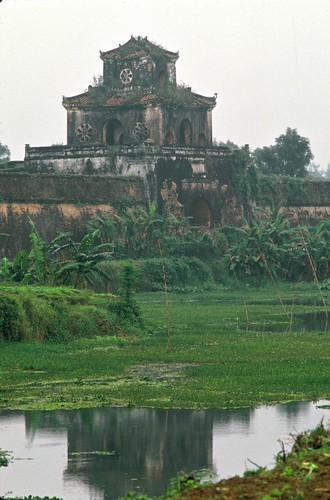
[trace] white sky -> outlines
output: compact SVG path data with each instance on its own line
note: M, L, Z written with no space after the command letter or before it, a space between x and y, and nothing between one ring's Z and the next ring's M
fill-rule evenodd
M177 63L177 82L189 84L195 92L209 96L218 93L218 103L213 113L213 136L224 141L228 139L240 145L249 144L252 149L270 145L288 127L296 128L299 134L310 139L315 161L324 169L330 161L330 0L3 0L0 4L0 142L7 144L12 152L12 159L23 159L25 142L35 146L66 142L66 113L61 103L62 95L69 96L81 93L92 81L93 75L102 74L102 62L99 57L99 50L106 51L126 42L132 36L145 36L172 51L180 50L180 58Z

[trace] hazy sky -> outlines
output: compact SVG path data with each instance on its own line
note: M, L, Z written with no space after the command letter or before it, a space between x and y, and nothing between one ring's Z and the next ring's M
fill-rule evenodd
M99 50L106 51L126 42L132 36L145 36L172 51L180 51L177 67L177 82L189 84L195 92L209 96L218 93L218 103L213 113L213 136L224 141L228 139L240 145L249 144L252 149L269 145L288 127L296 128L299 134L310 139L316 162L324 169L330 161L330 0L25 0L3 0L0 5L0 142L8 145L12 152L12 159L23 159L25 142L35 146L66 142L66 113L61 103L62 95L69 96L81 93L92 81L93 75L102 74L102 63L99 57Z

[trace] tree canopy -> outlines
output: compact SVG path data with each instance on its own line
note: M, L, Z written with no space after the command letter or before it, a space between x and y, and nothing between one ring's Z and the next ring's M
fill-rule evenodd
M9 149L8 146L4 145L0 142L0 168L6 166L7 164L10 160L10 154L11 154Z
M275 145L265 147L256 149L253 153L255 164L259 172L266 174L285 175L295 177L303 177L308 174L307 167L314 157L311 151L310 142L308 139L299 135L296 129L288 127L285 132L275 139Z

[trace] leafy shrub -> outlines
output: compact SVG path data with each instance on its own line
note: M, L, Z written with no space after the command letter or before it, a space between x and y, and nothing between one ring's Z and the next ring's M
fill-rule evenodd
M227 285L225 286L231 285L234 280L234 276L230 273L229 269L230 265L230 260L227 256L221 259L215 259L209 263L209 268L211 275L213 281L218 284Z
M0 339L8 341L14 341L21 340L22 332L24 329L22 318L22 309L18 301L14 298L3 295L0 298Z
M10 461L10 455L8 451L3 451L5 450L0 449L0 467L6 467L9 465Z
M294 177L286 177L285 179L287 183L287 186L288 204L296 202L300 200L306 200L307 194L305 188L303 179Z
M199 285L206 282L213 282L211 270L208 265L196 257L172 257L164 259L164 263L167 285L172 288L175 287L183 287L191 285ZM163 289L164 283L164 278L162 268L162 263L160 258L155 258L151 259L146 259L137 263L140 269L140 277L137 284L140 290L158 290Z
M97 335L113 335L117 329L115 325L115 318L110 316L106 309L92 305L85 306L77 306L68 312L68 332L69 338L91 337Z
M212 273L208 263L207 264L201 260L195 257L189 257L184 259L189 269L189 282L199 284L197 283L202 283L210 281L213 281Z
M326 290L330 291L330 279L328 279L324 280L320 285L320 287L322 290Z
M102 279L102 283L99 284L98 290L106 292L115 293L119 290L120 286L120 270L121 272L122 261L104 261L100 263L99 262L98 266L104 273L108 275L109 279Z
M67 341L74 338L108 335L114 335L118 330L118 321L109 311L108 307L111 296L99 296L84 292L83 294L77 292L77 298L67 289L39 287L5 287L0 298L0 340L10 341L59 342Z
M137 279L139 272L138 268L131 262L127 261L122 264L120 275L121 286L119 290L119 300L113 302L110 306L110 311L115 312L120 321L128 322L132 324L137 324L142 327L142 322L139 308L134 296L134 285Z
M50 301L46 299L22 294L20 298L22 309L22 315L24 318L24 322L26 325L24 340L42 342L45 340L53 340L64 341L67 337L67 309L62 303Z
M217 253L217 249L214 238L207 233L203 233L190 231L185 233L179 237L175 236L168 236L164 238L163 245L165 255L180 257L181 256L191 256L200 258L204 260L214 257Z

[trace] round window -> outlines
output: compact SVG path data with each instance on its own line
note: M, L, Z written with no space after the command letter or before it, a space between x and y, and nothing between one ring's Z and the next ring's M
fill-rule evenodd
M133 135L136 140L141 143L145 141L150 135L150 132L146 124L139 122L137 122L134 127L133 130Z
M123 84L127 84L131 82L133 78L133 74L131 70L128 68L124 68L120 73L120 78Z
M91 140L93 135L93 128L90 124L86 123L81 123L76 129L76 134L79 141L83 143L83 142L87 142Z

